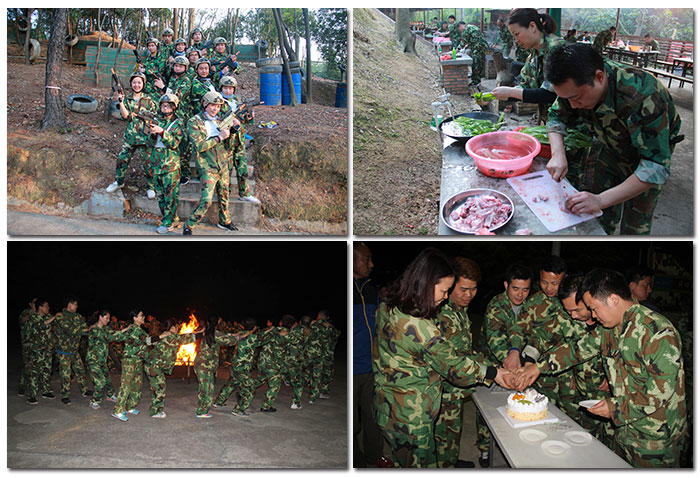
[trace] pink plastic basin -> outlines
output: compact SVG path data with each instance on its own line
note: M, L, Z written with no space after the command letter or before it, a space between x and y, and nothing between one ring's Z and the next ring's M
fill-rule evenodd
M467 141L465 148L468 155L473 158L478 169L485 175L498 178L504 178L516 176L523 174L530 168L533 159L539 152L541 148L540 142L532 136L524 133L509 131L497 131L476 136Z

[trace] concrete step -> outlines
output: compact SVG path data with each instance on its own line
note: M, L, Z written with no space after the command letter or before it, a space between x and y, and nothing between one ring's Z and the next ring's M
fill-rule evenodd
M201 181L197 178L193 178L185 185L180 185L180 194L187 192L194 192L199 194L201 190ZM237 178L235 174L230 178L231 190L237 193ZM249 178L248 183L251 194L255 195L256 187L256 180Z
M250 178L254 177L254 172L255 166L248 161L247 165L248 167L248 177ZM197 174L196 171L197 171L195 162L194 161L190 161L190 169L193 174ZM234 173L234 177L235 179L235 175Z

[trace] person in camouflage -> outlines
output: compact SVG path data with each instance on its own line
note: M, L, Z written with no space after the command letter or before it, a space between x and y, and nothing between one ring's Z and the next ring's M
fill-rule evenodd
M135 408L138 404L142 395L143 365L146 354L149 336L143 327L145 320L145 315L142 310L134 309L130 313L134 326L129 327L125 333L117 340L125 342L122 361L122 370L120 386L112 416L122 421L128 421L127 412L135 415L140 412Z
M565 35L564 40L570 43L576 43L577 39L577 30L575 29L569 29L567 32L566 37Z
M207 51L203 49L204 45L202 31L200 28L195 28L190 34L189 38L190 48L192 48L200 51L202 56L207 56Z
M282 317L282 326L289 332L285 337L285 359L283 363L285 370L285 375L288 379L293 393L291 409L302 409L301 403L303 391L303 383L302 372L303 360L302 356L304 352L303 348L305 341L303 325L297 323L295 319L292 315L287 314Z
M106 188L107 192L111 193L124 186L124 177L133 154L140 150L146 156L147 132L146 122L135 116L136 112L142 111L152 113L156 113L156 104L150 96L142 93L147 78L141 73L136 72L131 75L130 82L132 93L125 97L123 93L118 94L119 107L122 117L127 121L122 148L117 157L116 166L115 181ZM148 198L154 198L152 171L150 169L148 160L146 162L146 180L148 187Z
M481 279L480 267L473 260L457 256L453 261L457 280L448 300L441 308L437 318L437 325L445 340L450 341L458 354L473 354L471 323L467 313L468 306L476 294L478 283ZM439 413L435 425L435 439L437 455L437 466L441 468L450 468L454 467L473 468L475 463L459 459L462 428L462 417L464 400L474 391L473 387L463 388L452 385L449 381L444 381ZM488 429L477 409L477 445L481 453L488 453L489 441ZM490 364L483 357L479 357L480 362Z
M18 396L24 396L30 374L31 362L31 345L27 338L25 325L31 312L36 312L36 307L35 303L38 298L33 298L28 304L28 308L22 311L19 316L18 322L20 330L20 341L22 349L21 355L22 361L22 365L20 369L20 373L18 385Z
M204 322L204 336L200 344L194 364L195 371L199 383L197 405L195 411L195 417L207 419L213 417L209 411L214 399L214 391L215 375L219 365L219 350L222 345L234 346L241 338L248 336L250 332L243 333L238 335L227 334L216 331L216 328L218 320L218 316L211 316Z
M254 394L254 390L255 380L252 375L252 368L255 354L255 350L258 345L257 327L256 320L252 318L249 318L244 321L244 329L235 332L238 333L249 330L250 334L240 339L235 348L235 352L231 362L229 378L220 391L212 406L216 408L221 408L225 406L227 400L237 388L239 392L239 399L236 406L235 405L231 412L234 416L248 416L247 410L252 402Z
M160 98L160 112L158 116L159 124L151 123L150 128L149 142L151 154L150 161L153 165L154 185L162 217L161 221L156 230L160 235L173 230L173 225L177 212L180 182L180 155L179 144L184 132L184 126L180 118L174 115L180 101L175 94L167 93Z
M454 282L454 272L449 262L439 250L428 248L423 251L407 266L386 302L381 304L376 316L377 337L373 344L373 366L375 382L375 416L385 438L391 449L394 463L401 467L435 467L437 463L434 426L439 411L443 377L456 385L467 387L479 382L489 384L494 380L503 385L510 385L511 376L509 372L479 363L470 355L460 354L443 335L436 324L436 314Z
M546 79L553 84L558 98L549 110L547 126L553 156L546 167L557 182L567 173L567 158L563 143L566 128L574 126L579 122L588 125L593 136L600 142L602 147L595 165L596 182L591 192L582 191L569 197L565 206L575 214L604 212L598 221L608 234L613 234L620 223L620 234L650 234L654 209L662 188L670 173L671 156L676 144L685 138L680 134L681 120L669 93L657 79L645 71L604 59L587 44L567 44L551 51L546 66Z
M161 61L164 66L164 70L168 70L171 62L175 45L173 42L173 38L174 32L171 28L165 28L161 35L161 43L158 49L158 53L160 57Z
M183 345L195 342L202 334L192 333L178 334L177 326L173 319L166 319L164 328L165 332L159 335L160 340L147 351L144 367L145 373L150 385L151 395L151 405L149 411L149 415L154 418L166 418L164 410L166 389L166 382L165 375L172 374L175 364L179 347Z
M78 300L72 297L67 299L65 308L55 315L55 330L57 342L57 352L59 360L59 372L61 379L61 401L65 404L71 404L70 395L71 368L75 376L83 397L92 396L92 391L88 390L87 376L84 364L78 352L80 337L86 335L87 331L84 317L77 312Z
M156 102L160 95L154 83L157 78L162 78L166 72L167 58L164 59L159 53L159 41L155 38L149 38L146 43L148 53L142 58L142 64L138 66L138 71L144 74L146 78L146 83L144 87L144 94L148 95Z
M51 355L51 340L50 335L51 324L56 319L49 314L49 304L47 300L38 298L34 302L37 311L31 311L27 314L24 329L25 338L29 345L28 362L30 366L28 373L26 393L27 397L27 403L34 405L38 403L36 399L40 389L44 398L55 399L50 387Z
M599 354L602 358L612 396L600 401L587 410L592 414L611 419L615 429L615 451L634 467L675 467L679 465L681 447L687 432L685 396L685 378L680 334L668 319L637 303L632 299L622 274L604 269L595 269L587 274L579 291L583 301L603 328L595 330L575 343L562 344L533 364L529 364L519 371L518 389L523 389L535 380L540 373L556 373Z
M321 330L323 335L321 342L322 346L322 365L318 398L329 399L329 388L332 381L335 362L335 350L341 331L334 326L331 318L325 309L319 312L316 319L322 326Z
M283 355L285 351L285 343L287 339L288 331L282 328L270 324L267 328L258 334L258 344L261 348L258 363L258 376L254 388L257 389L265 382L267 382L268 388L265 399L261 406L260 412L276 412L276 408L272 407L282 385L282 371L284 360Z
M322 375L322 366L318 366L323 363L324 357L324 345L323 341L325 340L323 325L316 318L309 323L309 332L306 338L306 350L308 366L306 376L306 381L309 388L309 403L313 404L320 395L321 391Z
M604 56L605 47L613 41L613 33L611 30L615 27L611 27L611 29L604 30L598 33L595 38L592 45L593 48L599 55Z
M188 122L187 131L191 145L196 155L196 161L202 184L200 203L183 226L183 235L192 235L191 229L199 223L211 205L215 189L218 197L219 215L218 228L234 232L237 228L231 221L228 202L229 198L229 156L236 147L237 141L236 131L241 123L234 119L234 127L225 129L220 131L218 127L217 116L224 102L220 94L216 92L208 92L202 100L203 109L201 113L192 117Z
M214 52L209 57L212 68L212 75L216 74L220 78L224 76L229 76L233 74L240 74L240 68L236 60L238 57L234 54L229 54L227 51L227 40L221 36L214 39ZM234 66L232 70L229 66L222 66L230 57L232 60Z
M200 58L194 65L195 76L191 80L192 85L190 92L190 108L189 110L190 116L193 116L201 111L202 107L202 100L207 93L216 91L216 85L210 77L210 71L211 67L210 62L207 58Z
M479 28L473 25L467 25L464 27L458 27L463 30L461 34L460 47L463 46L471 50L471 56L473 60L470 86L476 87L480 85L481 79L485 76L486 60L486 53L488 49L488 44L484 35Z
M497 25L499 30L499 40L502 45L502 52L505 57L509 57L514 43L514 40L512 35L503 19L499 17L497 21Z
M195 67L197 63L202 57L201 52L198 50L193 48L189 48L186 55L190 65L186 73L186 74L192 83L198 76ZM198 105L193 105L199 110L200 106Z

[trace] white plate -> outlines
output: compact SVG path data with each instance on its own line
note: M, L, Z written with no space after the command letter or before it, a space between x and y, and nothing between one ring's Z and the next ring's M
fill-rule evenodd
M530 443L536 443L543 440L548 436L544 432L534 429L529 428L522 430L519 434L520 440Z
M543 450L550 454L555 456L564 454L570 450L570 445L565 442L556 440L548 440L543 442L542 442L541 446Z
M592 435L586 432L576 431L570 431L565 433L566 439L571 443L575 445L581 446L588 445L592 440Z
M600 401L601 400L585 400L580 402L579 401L578 405L585 408L590 408Z

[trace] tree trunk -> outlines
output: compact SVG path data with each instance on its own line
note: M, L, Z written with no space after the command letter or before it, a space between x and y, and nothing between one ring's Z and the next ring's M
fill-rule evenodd
M297 100L290 69L289 66L289 60L285 54L285 48L281 46L280 49L280 53L283 60L283 66L284 74L288 83L290 94L290 106L297 106ZM282 45L284 41L284 36L282 28L281 9L272 9L275 23L277 28L280 45Z
M303 8L302 10L304 18L305 31L306 45L306 84L307 94L306 92L307 103L309 104L313 103L312 86L311 61L311 38L309 20L308 8Z
M189 33L190 35L194 28L195 16L195 10L194 8L190 8L188 14L188 26L189 24L188 35Z
M65 128L67 125L63 110L63 104L60 86L60 82L64 49L64 42L67 25L68 9L54 9L54 17L52 23L48 46L45 82L45 110L41 125L41 130L50 129L56 129Z
M396 14L395 35L402 47L404 53L415 53L415 37L412 33L410 27L410 14L409 9L397 9Z
M25 57L24 62L25 66L30 64L30 55L29 51L30 51L31 20L31 16L33 12L33 9L26 8L27 14L26 16L27 20L27 29L25 33L24 48L24 53Z
M232 28L230 34L231 38L231 42L235 45L235 39L237 28L237 26L239 19L240 8L236 8L232 25Z
M173 12L173 16L172 23L173 21L174 40L175 40L180 37L179 36L179 32L178 13L178 9L174 7Z
M297 57L294 51L291 47L290 43L288 39L289 35L287 27L282 18L281 9L275 9L277 13L275 17L279 19L278 28L281 34L280 40L289 57L290 61L298 61Z
M139 21L137 33L136 43L135 48L138 50L140 47L140 43L142 31L143 19L144 9L139 9Z
M101 35L102 31L101 26L101 8L98 8L97 26L98 30L98 40L97 53L94 67L95 83L96 86L99 86L99 79L98 68L100 60L101 54Z

